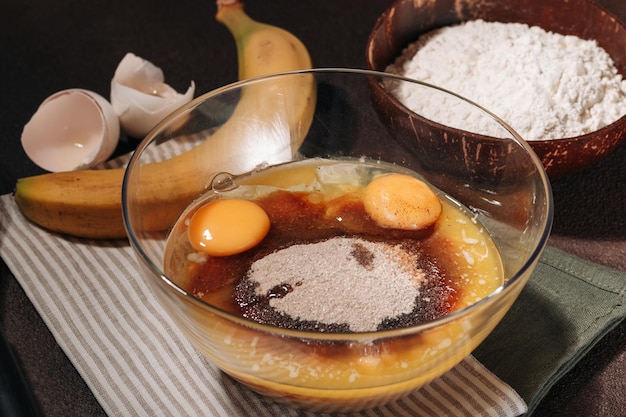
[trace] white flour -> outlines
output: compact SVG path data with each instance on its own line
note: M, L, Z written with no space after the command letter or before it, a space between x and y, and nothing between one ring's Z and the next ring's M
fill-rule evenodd
M525 139L548 139L576 136L596 130L615 121L626 113L626 82L617 71L611 58L596 42L544 31L540 28L517 23L504 23L475 20L458 25L441 28L423 36L405 50L400 58L386 70L447 89L478 103L504 120ZM458 110L448 112L449 104L428 100L404 88L394 92L407 107L435 121L474 132L498 136L484 116Z

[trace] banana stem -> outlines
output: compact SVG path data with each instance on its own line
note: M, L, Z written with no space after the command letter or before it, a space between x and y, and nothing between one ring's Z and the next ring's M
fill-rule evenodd
M226 26L232 33L237 41L253 30L258 23L251 18L245 13L243 3L239 0L217 0L218 8L216 16L216 20Z
M237 45L238 58L239 64L239 79L249 78L245 75L246 68L243 64L246 60L242 55L246 49L253 33L265 25L256 21L246 14L243 3L239 0L217 0L218 8L216 16L216 20L226 26L231 33Z
M240 3L240 1L238 0L217 0L217 3L218 7L234 5L232 4L236 3Z

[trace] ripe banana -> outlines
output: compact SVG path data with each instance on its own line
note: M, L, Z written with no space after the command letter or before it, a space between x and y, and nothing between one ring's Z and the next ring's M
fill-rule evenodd
M315 83L312 74L300 74L253 84L246 87L231 117L208 139L195 148L172 158L142 166L136 181L140 183L142 191L133 197L133 203L141 206L144 231L160 231L168 229L182 210L203 191L212 176L218 172L243 173L264 162L281 162L290 159L304 139L312 121L316 98ZM125 169L109 169L52 173L19 179L16 185L14 198L21 212L31 221L48 230L77 237L100 239L127 237L122 218L122 185ZM238 53L239 78L244 79L276 73L311 68L311 59L305 46L292 34L280 28L254 21L245 12L240 0L228 1L218 1L217 20L225 25L234 37ZM129 187L134 187L137 183L129 183Z

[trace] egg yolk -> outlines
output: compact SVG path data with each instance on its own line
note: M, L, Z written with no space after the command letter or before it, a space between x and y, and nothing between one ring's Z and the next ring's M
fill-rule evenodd
M189 220L188 229L188 238L193 248L212 256L228 256L243 252L255 246L262 241L269 231L270 227L270 219L264 210L258 205L251 201L240 199L227 199L210 202L198 209Z
M442 208L440 200L428 185L412 176L400 174L387 174L374 179L366 186L363 197L363 203L366 211L375 222L382 227L409 230L417 230L430 226L439 218Z

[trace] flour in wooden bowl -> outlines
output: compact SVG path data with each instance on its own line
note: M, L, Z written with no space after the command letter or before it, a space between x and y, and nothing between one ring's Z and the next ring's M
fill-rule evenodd
M551 139L577 136L594 131L614 122L626 113L626 84L607 52L594 41L548 32L538 27L519 23L486 22L480 19L445 27L426 33L404 50L401 56L387 68L388 72L399 74L450 90L485 107L505 121L525 139ZM444 99L426 98L409 89L403 84L393 92L407 107L423 116L443 124L481 134L499 137L499 133L485 125L484 118L459 111L448 111L449 105Z

